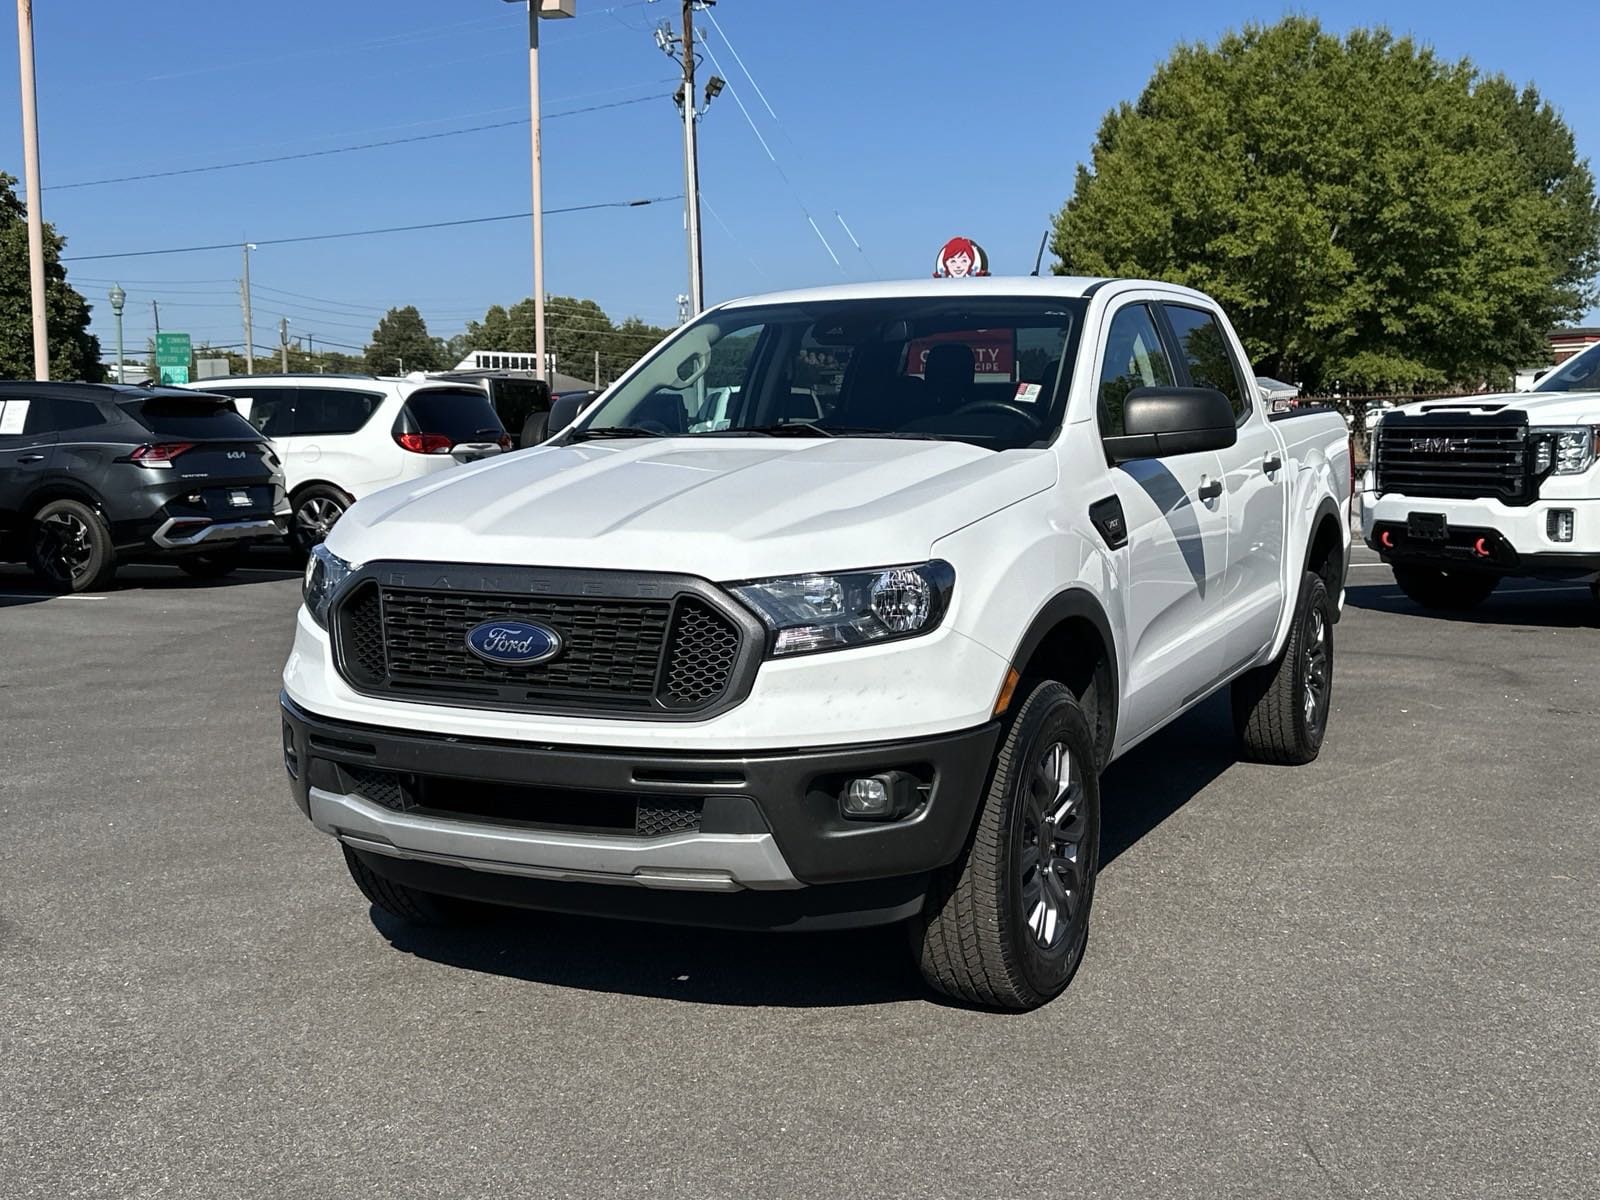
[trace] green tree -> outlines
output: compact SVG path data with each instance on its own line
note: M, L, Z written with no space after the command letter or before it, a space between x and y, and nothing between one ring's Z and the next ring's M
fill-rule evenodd
M32 378L34 374L31 304L26 208L14 190L17 179L0 171L0 378ZM59 258L66 241L48 222L44 226L45 284L51 378L99 381L104 378L98 339L88 332L90 309L83 296L69 285Z
M574 297L552 296L546 302L546 351L553 356L557 370L585 379L593 377L595 352L599 351L601 380L608 383L627 369L669 332L632 316L616 325L596 301ZM529 353L535 351L535 313L531 297L509 306L491 305L482 321L469 322L463 338L466 347L454 362L471 350Z
M1073 195L1056 219L1053 240L1058 273L1150 276L1201 288L1224 303L1259 371L1318 389L1332 387L1404 388L1484 381L1545 356L1547 331L1585 311L1600 253L1600 211L1589 166L1577 158L1571 131L1532 88L1521 89L1377 28L1334 37L1312 19L1293 17L1224 36L1216 46L1182 45L1157 70L1135 104L1123 103L1104 118L1088 165L1080 165Z
M407 372L437 370L444 366L441 341L429 335L425 322L417 308L409 306L391 309L379 322L365 351L365 369L374 374L393 374L402 369Z

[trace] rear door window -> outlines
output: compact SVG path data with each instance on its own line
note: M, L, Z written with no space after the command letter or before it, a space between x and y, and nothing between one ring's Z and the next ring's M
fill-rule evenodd
M1176 335L1177 349L1187 361L1192 386L1213 388L1228 397L1238 422L1249 416L1251 410L1236 362L1220 324L1212 313L1182 305L1168 304L1163 307Z
M46 396L31 399L22 431L25 435L70 432L105 424L106 420L94 402L53 396Z
M348 389L301 387L298 391L293 420L293 433L297 436L347 434L359 431L383 401L383 393Z
M407 420L415 427L406 431L449 436L453 443L478 441L496 442L506 433L486 393L477 388L435 388L413 392L406 403L402 420Z
M120 406L157 437L192 440L238 440L258 443L260 439L254 427L230 407L212 398L198 395L193 397L171 396L155 396L121 402Z
M235 388L216 389L216 394L228 396L238 405L241 413L255 429L268 438L279 438L291 435L296 389L292 387Z

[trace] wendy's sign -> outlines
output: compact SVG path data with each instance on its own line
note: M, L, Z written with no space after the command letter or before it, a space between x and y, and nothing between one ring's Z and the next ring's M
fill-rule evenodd
M989 259L982 247L966 237L953 237L942 246L936 259L934 278L955 278L989 275Z

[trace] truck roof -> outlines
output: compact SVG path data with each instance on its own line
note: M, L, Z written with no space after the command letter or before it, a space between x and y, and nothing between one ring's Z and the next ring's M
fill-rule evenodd
M772 304L903 298L947 298L954 294L981 296L1083 298L1107 283L1134 284L1198 298L1202 294L1185 287L1161 281L1080 276L987 276L957 279L935 278L843 284L750 296L732 300L718 307L732 308Z

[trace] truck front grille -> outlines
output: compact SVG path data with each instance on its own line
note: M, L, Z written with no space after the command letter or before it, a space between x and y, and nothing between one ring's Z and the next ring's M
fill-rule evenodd
M1526 415L1521 413L1495 413L1476 416L1452 412L1386 416L1378 427L1375 450L1376 480L1379 493L1399 493L1407 496L1467 499L1494 498L1508 505L1527 505L1537 497L1537 480L1529 470Z
M716 601L707 586L640 599L630 596L536 595L402 586L383 579L360 579L335 605L332 624L340 672L357 690L390 698L508 710L652 716L698 716L743 697L761 653L759 628ZM536 622L559 633L561 650L548 661L524 665L489 662L468 650L467 633L477 625L498 620Z

